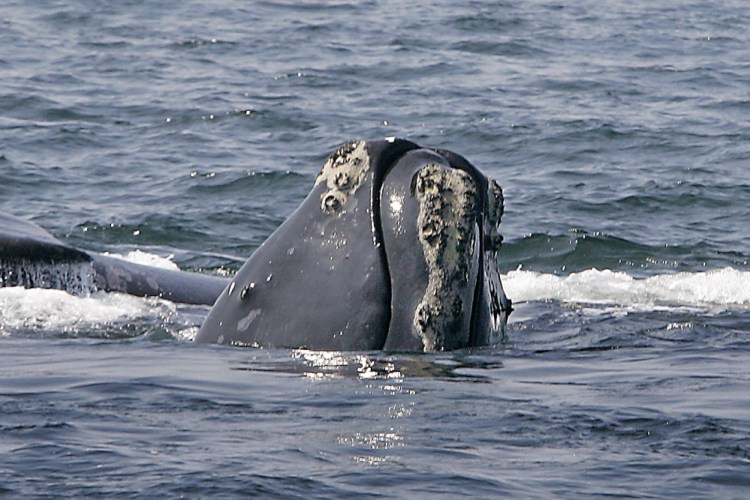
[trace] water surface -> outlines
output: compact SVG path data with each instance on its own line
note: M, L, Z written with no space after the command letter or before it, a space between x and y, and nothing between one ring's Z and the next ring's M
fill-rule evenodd
M742 2L493 2L252 2L45 1L4 3L0 16L0 210L32 220L73 246L177 265L191 271L230 275L302 201L327 154L344 141L398 136L461 153L504 186L506 203L500 260L506 291L516 304L506 341L497 347L438 354L329 353L193 345L191 341L208 308L109 294L75 297L57 291L0 289L0 491L11 496L269 496L330 498L343 496L688 497L744 498L750 490L750 308L750 228L748 11Z

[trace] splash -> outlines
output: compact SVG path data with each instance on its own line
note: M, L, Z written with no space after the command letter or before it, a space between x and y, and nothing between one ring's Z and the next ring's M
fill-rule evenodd
M750 272L727 268L702 272L687 272L672 274L662 274L639 279L622 272L592 269L563 276L520 270L512 271L502 277L504 286L509 296L516 302L527 301L555 300L568 303L582 303L631 306L638 307L705 307L734 308L750 306Z
M164 301L148 300L137 297L121 294L98 292L88 296L75 296L61 290L45 289L25 289L21 287L0 288L0 334L8 335L15 331L24 330L55 331L67 333L100 328L104 325L108 325L156 315L163 314L165 307L170 307Z
M159 268L169 270L179 270L179 267L171 260L174 256L163 257L139 250L136 250L123 254L104 253L104 255L111 257L116 258L137 264Z
M92 279L93 272L90 263L57 265L53 266L31 263L24 266L18 276L26 278L12 280L7 276L15 276L8 273L5 279L0 279L0 335L9 335L19 331L43 331L69 333L84 333L88 331L96 331L117 325L127 325L142 320L153 324L153 318L158 318L160 322L169 321L176 313L176 305L168 301L154 298L143 298L117 293L97 292ZM137 250L124 255L108 254L109 256L140 264L167 269L177 269L176 265L167 258Z

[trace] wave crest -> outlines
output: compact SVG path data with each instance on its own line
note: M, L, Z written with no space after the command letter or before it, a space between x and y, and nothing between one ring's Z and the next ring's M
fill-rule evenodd
M582 303L650 307L709 307L732 308L750 305L750 272L727 268L701 272L685 272L670 274L660 274L645 278L636 278L626 273L608 270L590 269L564 276L521 270L511 271L502 277L505 290L514 302L552 300L570 303Z

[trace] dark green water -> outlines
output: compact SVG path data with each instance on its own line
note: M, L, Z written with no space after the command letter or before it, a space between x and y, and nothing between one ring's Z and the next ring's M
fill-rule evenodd
M750 268L750 63L748 57L750 13L742 2L436 2L411 5L395 2L108 2L76 1L5 2L0 11L0 211L28 218L79 248L171 260L184 269L230 275L305 197L323 160L340 142L396 136L459 152L503 185L506 200L501 261L506 290L516 303L507 341L491 349L421 356L219 348L189 343L208 309L114 295L76 298L57 291L0 289L0 492L11 496L234 496L335 497L347 496L598 497L603 496L744 498L750 493Z

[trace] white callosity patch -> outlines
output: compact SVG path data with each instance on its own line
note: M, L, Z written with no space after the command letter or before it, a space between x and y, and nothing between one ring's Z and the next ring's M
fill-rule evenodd
M321 209L328 214L337 214L347 202L350 196L354 194L361 185L370 166L369 156L366 149L366 143L362 141L355 141L340 146L328 159L322 168L316 180L316 186L324 182L328 190L321 195Z
M434 351L452 347L445 344L447 334L456 334L451 330L457 327L470 311L465 310L462 298L466 291L471 264L471 248L474 243L476 212L476 185L468 173L434 164L423 167L416 175L416 196L420 207L417 223L418 237L423 249L428 271L428 283L423 297L415 310L414 327L421 337L426 351Z

